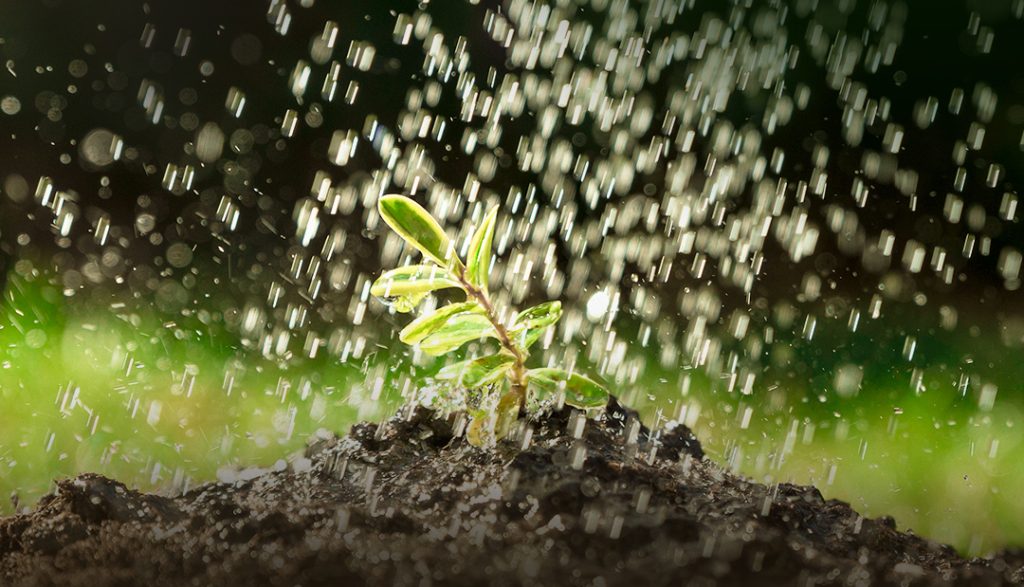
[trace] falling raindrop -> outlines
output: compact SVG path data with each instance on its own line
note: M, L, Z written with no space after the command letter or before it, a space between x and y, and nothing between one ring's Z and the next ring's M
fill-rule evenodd
M79 154L84 164L98 169L107 167L121 158L124 151L124 142L121 137L106 129L95 129L86 134L79 145Z

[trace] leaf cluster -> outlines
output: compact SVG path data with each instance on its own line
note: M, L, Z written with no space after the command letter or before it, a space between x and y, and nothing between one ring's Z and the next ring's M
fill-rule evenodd
M438 222L424 208L406 196L387 195L380 198L378 207L382 218L405 242L423 255L423 262L386 271L371 285L371 294L384 300L399 312L413 312L426 296L440 290L457 289L465 294L465 301L456 301L420 315L402 329L398 337L404 343L418 346L422 352L432 356L440 356L453 352L469 342L490 339L497 340L499 351L446 365L436 376L450 390L493 390L503 394L498 404L476 410L468 437L477 445L505 435L523 407L542 403L545 398L564 397L565 403L584 409L601 408L607 403L608 393L600 384L582 375L557 368L525 368L529 350L561 317L562 307L559 301L544 302L516 314L510 324L502 324L493 307L489 290L489 277L493 262L493 245L497 219L497 206L490 209L472 235L464 262L456 253L454 245Z

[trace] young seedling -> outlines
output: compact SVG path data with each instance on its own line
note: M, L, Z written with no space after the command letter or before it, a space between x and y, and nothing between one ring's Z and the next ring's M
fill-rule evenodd
M379 201L379 211L385 222L410 245L424 255L424 262L387 271L373 283L370 293L387 301L399 312L411 312L429 293L444 289L458 289L465 293L465 300L453 302L416 318L401 331L399 337L405 344L416 345L427 355L440 356L455 351L468 342L490 338L496 340L500 347L496 353L449 364L436 375L443 383L441 394L465 394L464 401L451 403L466 407L472 419L466 437L473 445L486 446L505 437L521 414L563 394L565 403L583 409L597 409L606 405L609 393L601 385L582 375L555 368L527 368L530 347L561 318L561 304L557 301L546 302L517 313L509 325L501 322L488 289L497 212L497 207L491 208L472 236L465 263L457 254L452 243L437 221L421 206L409 198L399 195L385 195Z

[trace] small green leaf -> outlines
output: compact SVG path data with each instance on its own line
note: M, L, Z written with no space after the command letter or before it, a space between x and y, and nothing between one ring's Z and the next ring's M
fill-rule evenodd
M468 312L482 312L483 308L476 302L463 302L447 305L420 317L408 324L400 333L399 337L402 342L408 344L416 344L445 325L453 316Z
M545 330L557 322L561 316L561 303L557 300L537 305L521 312L516 316L510 333L512 339L524 349L529 349L541 336Z
M540 337L543 334L547 327L541 327L543 328L511 330L510 335L512 339L521 349L528 350Z
M584 376L559 369L547 368L530 369L527 373L528 382L534 385L542 391L548 393L555 393L564 389L566 403L575 407L583 409L603 407L607 404L609 393L603 386Z
M480 448L485 448L493 445L495 441L494 428L495 420L494 415L486 410L470 410L471 421L466 431L466 438L470 445Z
M410 198L400 195L393 194L381 197L378 204L379 212L386 223L407 242L429 258L444 267L461 267L461 262L455 257L448 237L442 228L429 212Z
M459 283L446 271L439 267L431 265L411 265L398 268L384 273L372 284L370 292L377 297L394 297L424 294L440 289L460 287Z
M440 328L436 330L420 343L420 347L427 355L438 356L461 347L465 343L482 338L486 336L497 337L493 326L486 316L473 313L464 313L452 317Z
M557 301L549 301L532 307L517 314L513 322L513 328L524 328L528 329L543 328L556 323L560 319L562 312L561 302Z
M479 358L462 361L446 366L439 371L436 377L443 380L452 380L470 389L480 387L494 383L502 378L514 363L514 358L505 352Z
M400 313L411 313L419 303L426 297L427 293L414 293L416 294L403 295L392 298L389 298L388 304Z
M469 366L475 359L469 359L455 362L446 365L439 370L435 376L435 379L445 381L461 382L462 375L465 373Z
M467 261L467 275L470 283L480 288L486 292L489 280L489 272L492 255L492 247L498 208L496 205L489 210L480 226L474 234L471 240Z
M521 401L519 394L510 392L503 395L498 404L496 411L496 419L494 428L494 432L496 440L502 440L510 433L518 419Z

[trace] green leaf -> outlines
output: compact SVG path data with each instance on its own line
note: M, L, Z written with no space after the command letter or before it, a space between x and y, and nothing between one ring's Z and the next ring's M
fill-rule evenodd
M484 315L472 313L464 313L451 318L443 325L420 343L420 348L429 355L438 356L456 349L470 341L477 340L486 336L496 337L496 333L489 319Z
M481 448L489 447L494 444L495 440L494 429L495 419L492 414L486 410L470 410L471 421L466 432L466 438L470 445Z
M416 294L403 295L392 298L389 299L389 305L395 309L399 313L411 313L419 303L426 297L427 293L414 293Z
M560 301L550 301L535 306L521 312L515 317L510 334L515 342L525 349L530 348L540 337L547 328L559 321L562 311Z
M489 280L489 272L492 255L492 247L498 208L496 205L489 210L480 226L474 234L471 240L467 261L467 275L470 283L480 288L486 293Z
M517 344L520 348L528 350L540 337L547 327L531 329L523 329L513 330L510 332L510 336L513 342Z
M532 307L517 314L513 322L513 328L541 328L549 326L556 323L560 319L562 312L561 302L557 301L549 301Z
M494 431L496 440L502 440L509 434L518 419L521 401L520 395L510 392L503 395L498 404L496 411L496 417Z
M491 384L501 379L512 366L515 358L505 352L479 358L457 362L442 368L438 373L436 377L443 380L452 380L466 387L471 389Z
M371 286L371 294L377 297L395 297L425 294L436 290L448 288L457 288L461 285L446 271L439 267L431 265L410 265L387 271L376 280Z
M449 238L439 224L426 209L408 197L393 194L381 197L378 204L379 212L386 223L407 242L429 258L444 267L461 267L461 263L453 253Z
M445 325L453 316L468 312L482 312L483 308L476 302L471 301L451 304L437 309L430 313L422 316L408 324L400 333L399 337L402 342L408 344L416 344Z
M542 391L548 393L556 393L564 388L565 394L565 402L570 405L582 409L604 407L608 401L609 393L603 386L586 377L575 373L571 374L561 369L547 368L539 368L527 371L527 378L529 383L533 384Z

